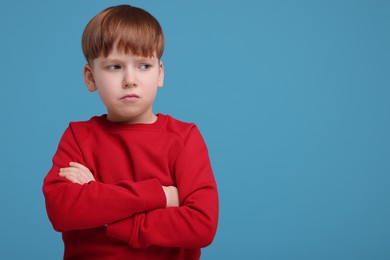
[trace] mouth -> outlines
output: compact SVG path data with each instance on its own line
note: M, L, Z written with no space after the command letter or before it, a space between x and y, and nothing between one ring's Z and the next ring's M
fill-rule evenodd
M138 95L134 94L128 94L120 98L120 100L129 101L134 101L139 99L140 97Z

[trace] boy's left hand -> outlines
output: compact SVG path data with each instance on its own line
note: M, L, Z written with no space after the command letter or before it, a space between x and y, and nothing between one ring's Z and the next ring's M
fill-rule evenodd
M75 162L69 162L69 167L63 168L60 169L59 176L61 176L67 179L73 183L77 183L82 185L85 184L89 183L91 181L95 181L93 175L89 169L83 165Z

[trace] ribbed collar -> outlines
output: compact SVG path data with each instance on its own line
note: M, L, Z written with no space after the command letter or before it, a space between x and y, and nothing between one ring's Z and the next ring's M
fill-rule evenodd
M166 122L168 117L166 115L162 114L155 114L157 115L157 119L154 123L148 124L139 123L133 124L116 123L116 122L109 121L106 114L103 115L94 117L94 121L100 125L102 127L108 130L119 131L124 131L122 130L129 131L127 130L148 131L158 131L164 126Z

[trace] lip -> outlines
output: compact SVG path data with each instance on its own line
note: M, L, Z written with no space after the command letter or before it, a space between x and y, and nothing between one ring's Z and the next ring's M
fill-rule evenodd
M139 98L139 96L135 94L128 94L120 98L120 100L128 101L132 101L140 99Z

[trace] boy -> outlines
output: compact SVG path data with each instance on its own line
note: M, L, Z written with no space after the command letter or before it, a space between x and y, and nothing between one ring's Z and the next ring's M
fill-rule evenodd
M82 45L87 62L83 72L88 91L97 91L107 110L107 115L96 116L87 121L70 123L59 143L58 149L53 158L53 165L44 181L43 188L48 216L56 231L62 232L65 248L64 259L200 259L200 248L210 245L216 232L218 216L218 199L216 185L210 164L206 146L196 126L192 124L181 122L167 115L152 113L152 106L158 88L163 87L164 67L160 59L164 48L164 36L158 21L144 10L126 5L109 7L97 15L90 21L83 32Z

